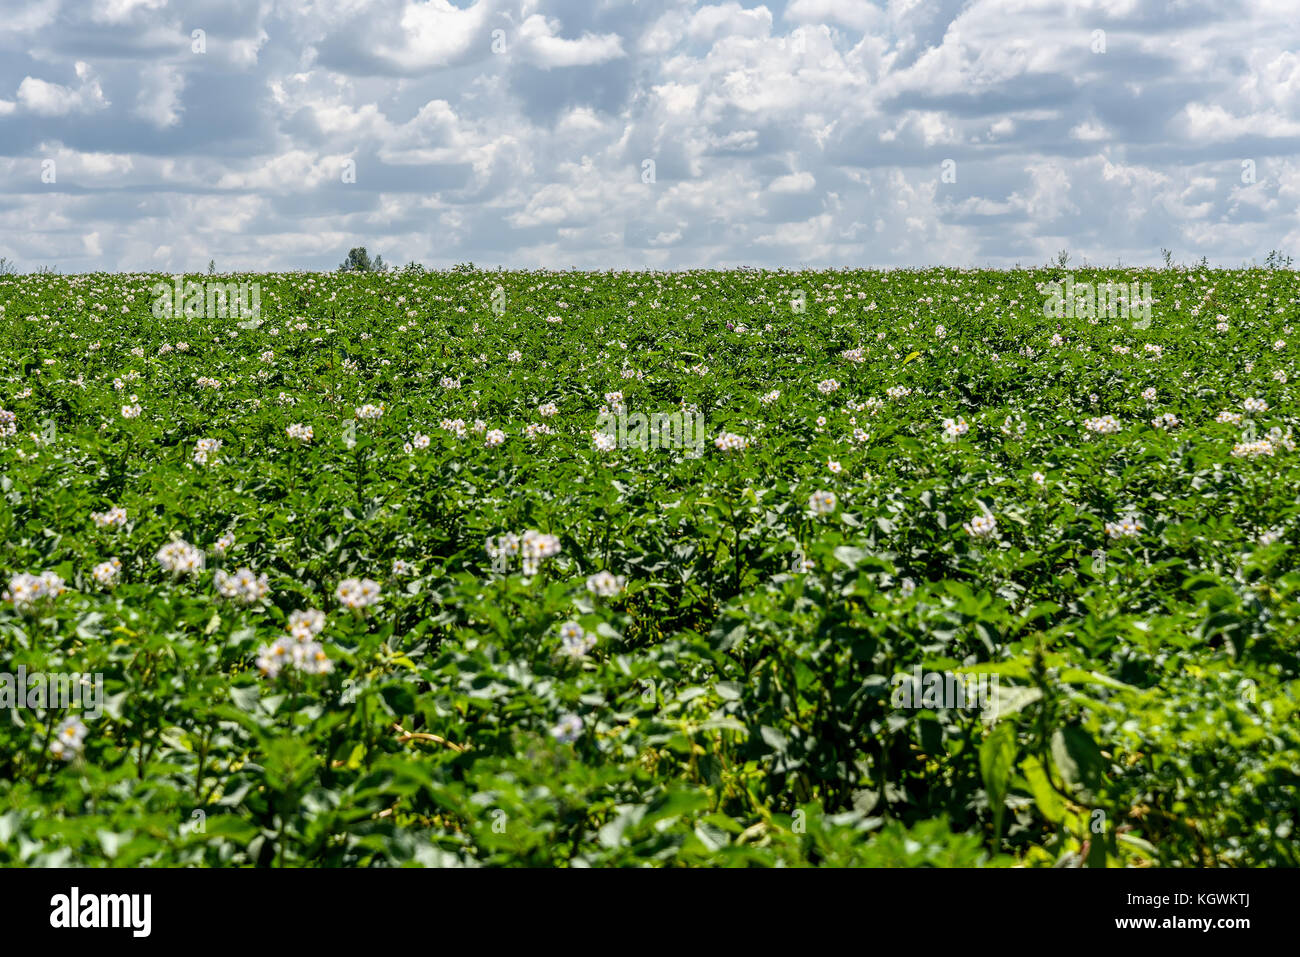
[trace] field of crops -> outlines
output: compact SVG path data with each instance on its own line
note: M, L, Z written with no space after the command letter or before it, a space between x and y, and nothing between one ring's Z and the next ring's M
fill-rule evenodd
M156 275L0 276L0 501L5 599L0 609L0 864L277 866L498 865L1260 866L1300 864L1300 601L1297 413L1300 283L1291 270L1074 270L1073 283L1151 284L1149 319L1044 309L1064 270L642 273L484 272L467 267L447 272L193 276L201 295ZM213 314L216 282L257 284L256 313ZM953 699L964 681L979 701Z

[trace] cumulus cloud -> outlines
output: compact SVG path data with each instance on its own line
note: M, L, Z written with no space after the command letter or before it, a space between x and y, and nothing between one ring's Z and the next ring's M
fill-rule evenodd
M135 115L161 128L173 126L179 121L182 107L180 97L185 84L185 77L177 66L166 64L159 64L147 68L142 75L144 82L138 91Z
M770 183L769 190L776 193L807 193L812 191L816 184L815 178L808 172L800 172L778 177Z
M105 97L98 81L92 74L90 67L87 63L79 61L74 64L75 75L81 83L74 88L31 76L24 77L17 90L17 102L20 107L38 116L61 117L76 113L86 113L107 108L111 104Z
M35 0L0 23L0 257L65 269L203 268L212 257L224 268L331 268L351 245L363 243L390 261L555 266L1010 264L1044 261L1065 246L1081 261L1157 262L1161 246L1185 258L1237 264L1300 238L1300 31L1288 0L1078 0L732 0L594 4L571 0L230 0ZM41 180L46 162L57 166L57 181Z
M785 19L803 23L828 24L834 23L858 31L864 31L881 24L885 15L881 8L866 0L794 0L786 6Z
M527 18L518 30L518 41L521 52L533 64L543 68L595 65L625 56L620 39L616 34L595 35L587 32L577 39L566 39L556 35L557 23L539 15L534 15Z

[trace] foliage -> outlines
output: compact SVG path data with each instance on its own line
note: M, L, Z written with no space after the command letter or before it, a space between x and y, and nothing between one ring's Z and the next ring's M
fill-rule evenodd
M0 864L38 866L969 865L1251 866L1299 864L1300 683L1293 329L1300 288L1289 270L1074 271L1075 282L1151 282L1154 301L1149 327L1107 317L1044 319L1042 284L1062 278L1059 267L1013 271L580 273L456 271L225 276L261 285L261 323L150 314L152 275L0 276L0 405L16 417L0 448L4 580L50 570L67 584L56 598L0 605L0 642L9 672L102 674L105 704L68 761L50 748L67 709L12 707L0 723ZM602 406L638 413L698 410L709 426L705 448L599 448L592 436ZM998 675L988 708L898 708L890 686L913 667ZM306 607L328 613L319 639L331 670L262 672L258 657ZM488 540L531 529L558 537L559 551L531 573L488 552ZM194 577L167 574L155 556L174 535L203 549L206 567ZM219 594L217 572L266 574L266 597L243 606ZM350 610L337 590L346 578L377 580L381 602ZM563 654L566 622L596 640L584 655ZM119 558L120 584L106 588L91 569ZM587 579L603 570L626 580L594 592ZM127 514L120 528L91 520L116 506ZM833 491L835 507L817 515L809 497ZM194 454L202 438L222 441L204 465ZM728 452L711 441L726 432L746 439ZM288 425L311 425L311 441L289 437ZM1111 414L1118 432L1084 428Z
M364 273L385 272L388 267L378 254L372 262L365 246L350 249L347 257L339 267L339 272L355 272Z

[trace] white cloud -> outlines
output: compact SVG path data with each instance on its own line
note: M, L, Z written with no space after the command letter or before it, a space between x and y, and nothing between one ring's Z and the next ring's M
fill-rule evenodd
M172 126L179 122L182 110L180 97L185 85L185 77L177 67L167 64L157 64L146 69L143 74L144 83L138 93L135 114L160 128Z
M548 69L558 67L587 66L599 64L625 56L620 38L614 34L595 35L587 32L577 39L566 39L556 36L557 23L539 15L533 15L523 22L519 30L518 46L522 56L537 66Z
M723 37L729 38L744 37L766 37L771 33L772 15L765 5L746 10L737 2L728 2L720 5L705 6L697 10L690 19L686 31L688 38L697 41L713 41Z
M1082 122L1071 129L1070 136L1074 139L1087 142L1101 141L1109 138L1110 134L1104 125L1090 119Z
M1290 137L1300 134L1300 120L1291 120L1271 110L1242 116L1235 115L1223 106L1216 104L1188 103L1180 119L1187 138L1195 142L1223 142L1251 135L1270 137Z
M769 191L775 193L788 193L793 194L810 192L815 188L816 182L814 177L808 172L799 172L778 177L768 186Z
M86 113L107 108L111 104L104 96L98 80L93 77L87 64L79 61L75 65L75 71L82 84L75 89L27 75L21 82L17 91L17 101L20 106L36 115L57 117L77 113Z
M152 11L165 7L169 0L98 0L90 5L91 11L91 17L95 22L107 24L117 24L129 19L137 10Z
M882 11L867 0L794 0L786 8L784 15L785 19L797 22L828 23L835 23L860 31L881 23L883 19Z
M486 28L490 10L486 2L477 2L462 10L446 0L428 0L424 2L403 2L400 16L390 20L391 12L386 10L375 11L381 17L367 25L378 32L373 50L374 55L404 70L417 71L446 66L464 58L476 43L486 56L490 48L491 37Z
M1247 14L1145 0L978 0L944 5L918 0L821 0L579 4L557 0L259 0L228 11L199 0L115 0L79 5L37 0L0 25L10 48L31 51L0 96L0 128L16 155L0 156L0 176L19 185L0 212L0 236L20 235L38 261L119 268L204 268L210 256L227 268L333 267L349 245L364 243L387 258L536 265L707 265L713 262L922 264L1030 261L1065 247L1113 261L1154 262L1161 244L1238 263L1300 233L1300 164L1291 159L1300 129L1300 32L1289 0L1246 0ZM48 156L75 192L44 189L33 172ZM1107 30L1107 53L1092 54L1089 39L1098 22ZM207 29L208 53L190 52L191 27ZM1242 183L1240 161L1254 157L1259 182ZM132 203L96 201L129 185ZM941 162L956 161L957 182L941 181ZM641 181L646 158L656 162L655 183ZM187 236L187 242L159 247L161 233ZM339 177L348 160L358 169L355 184ZM62 52L68 36L79 36L75 58Z

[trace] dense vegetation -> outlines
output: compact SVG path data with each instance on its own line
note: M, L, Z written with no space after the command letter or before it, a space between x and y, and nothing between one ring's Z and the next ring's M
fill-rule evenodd
M0 638L7 673L102 675L103 709L9 706L0 722L0 863L32 865L1096 865L1295 866L1300 770L1296 347L1299 283L1291 270L1074 270L1074 282L1151 283L1151 319L1044 315L1045 285L1067 270L838 272L536 273L464 270L191 277L260 284L257 316L158 314L158 275L0 276L0 525L5 543ZM998 677L986 707L898 707L895 676L918 668ZM704 421L706 441L643 449L595 429L608 417L682 413Z

